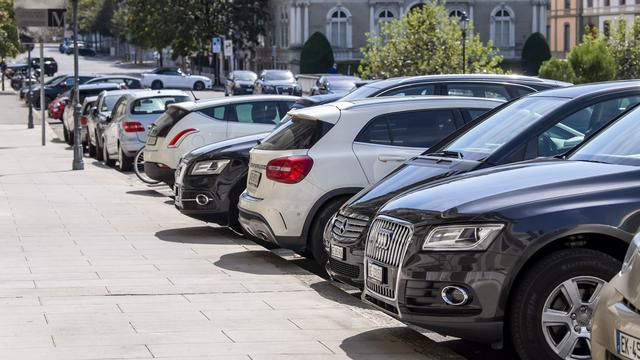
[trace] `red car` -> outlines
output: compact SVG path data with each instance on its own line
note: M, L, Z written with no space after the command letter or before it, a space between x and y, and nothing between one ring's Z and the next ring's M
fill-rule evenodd
M61 120L64 112L65 106L68 102L69 98L62 96L60 96L51 101L48 107L48 114L50 118Z

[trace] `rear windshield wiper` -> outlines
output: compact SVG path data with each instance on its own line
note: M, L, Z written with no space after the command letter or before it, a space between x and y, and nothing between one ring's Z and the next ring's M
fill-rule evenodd
M428 156L434 156L451 157L461 159L464 157L462 153L456 151L444 150L442 151L425 154Z

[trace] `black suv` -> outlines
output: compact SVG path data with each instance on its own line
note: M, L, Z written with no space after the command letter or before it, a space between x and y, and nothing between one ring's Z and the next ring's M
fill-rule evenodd
M407 162L379 182L363 190L348 201L341 209L327 228L324 235L330 257L326 270L335 279L362 288L363 284L363 263L364 241L371 219L379 208L395 196L403 192L435 180L470 171L541 157L555 156L566 152L582 142L585 138L610 122L619 115L640 101L640 82L634 81L615 82L584 85L552 90L534 94L499 107L435 145L422 155Z
M74 75L60 75L51 80L44 85L45 99L45 106L48 106L48 104L62 93L74 86ZM40 85L32 86L31 92L25 95L25 100L27 103L31 101L33 105L38 110L40 106L40 99L39 95L40 89ZM82 84L96 77L95 75L81 75L79 77L79 83Z
M603 285L619 271L630 241L640 228L640 108L635 108L562 159L541 159L482 170L441 180L405 193L386 203L373 221L365 249L365 289L363 299L396 318L453 336L486 342L501 343L509 333L514 347L523 360L552 359L590 359L590 339L594 311Z

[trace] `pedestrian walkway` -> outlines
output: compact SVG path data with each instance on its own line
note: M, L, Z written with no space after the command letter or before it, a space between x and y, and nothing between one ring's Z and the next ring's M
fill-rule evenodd
M40 129L26 130L26 110L14 96L0 95L0 276L0 359L217 359L232 360L403 359L458 359L456 355L389 318L361 304L359 300L259 246L224 229L211 227L183 216L173 208L172 200L131 176L103 166L85 157L85 171L71 171L72 152L48 130L46 147L40 146Z

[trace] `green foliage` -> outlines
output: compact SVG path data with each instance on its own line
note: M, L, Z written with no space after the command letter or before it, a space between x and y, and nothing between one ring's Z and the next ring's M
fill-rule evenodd
M457 20L449 17L445 7L433 0L426 3L419 9L413 10L400 19L396 19L382 25L381 31L378 36L369 37L366 47L362 49L364 57L359 70L363 77L370 78L385 78L399 76L450 73L462 73L462 32ZM467 36L466 43L466 69L468 73L493 72L501 72L499 66L503 58L493 49L491 41L485 45L480 40L479 34ZM473 33L472 24L467 31L469 35Z
M528 37L523 47L522 54L522 61L527 75L534 76L538 75L538 72L542 63L551 58L551 54L549 46L544 36L540 32L535 32Z
M13 0L0 0L0 57L13 57L19 54L21 46L20 47L19 37L15 21L15 14L13 8Z
M575 74L575 83L584 83L614 80L616 73L616 63L610 52L605 38L601 37L595 37L591 35L586 35L583 39L582 43L570 51L568 56L568 60Z
M557 80L571 83L575 82L575 74L570 64L567 60L553 58L543 62L539 70L539 76L543 78Z
M311 35L302 48L300 62L301 73L306 74L323 73L327 73L334 63L334 57L332 48L326 37L321 32L316 32Z
M617 65L616 72L616 79L635 79L640 78L640 17L635 18L630 30L625 20L619 19L616 26L612 29L611 34L607 39L607 44L610 50L614 60Z

